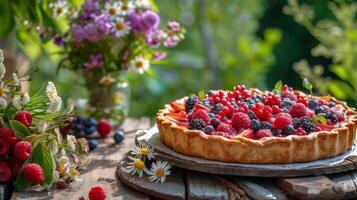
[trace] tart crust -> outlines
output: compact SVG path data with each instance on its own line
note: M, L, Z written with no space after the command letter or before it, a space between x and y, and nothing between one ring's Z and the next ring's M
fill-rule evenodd
M343 107L345 111L345 121L338 124L335 128L330 131L323 131L315 132L305 136L292 135L285 137L268 137L257 140L247 138L240 136L235 136L229 139L222 136L214 135L208 135L199 130L190 130L165 117L165 113L171 113L171 107L168 103L164 109L159 110L156 120L162 142L170 148L177 152L210 160L244 163L261 164L281 164L305 162L318 160L333 157L343 153L352 147L356 137L357 113L353 108L348 107L346 103L338 100L330 96L316 97L317 98L335 102Z

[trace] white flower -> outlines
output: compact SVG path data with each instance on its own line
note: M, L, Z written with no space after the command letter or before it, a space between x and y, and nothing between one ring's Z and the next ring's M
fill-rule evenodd
M152 163L151 168L150 170L145 170L145 171L149 176L149 180L153 182L159 182L163 183L165 181L166 177L167 176L171 174L170 168L172 167L166 162L168 161L158 161L154 163Z
M81 181L81 179L79 179L79 176L80 174L76 168L76 165L72 165L69 169L69 177L74 180L79 181Z
M22 93L20 94L22 95L15 95L12 101L12 104L16 109L21 110L23 105L25 105L29 102L30 98L29 94L26 92Z
M149 60L148 60L141 56L138 56L134 58L131 62L131 67L140 74L143 74L149 67Z
M112 84L115 80L111 75L105 75L107 76L103 76L100 80L99 83L105 86L108 86Z
M4 61L4 56L3 51L4 50L0 49L0 63L3 63Z
M0 97L3 97L4 98L8 96L5 94L9 92L9 90L3 81L2 83L1 81L0 86Z
M135 158L128 156L128 157L131 161L132 162L128 163L130 165L126 167L126 168L128 172L128 173L132 173L132 175L137 174L138 174L139 177L142 177L144 170L146 170L146 168L145 164L141 159Z
M54 113L52 112L57 112L61 109L62 105L62 100L58 95L56 98L51 101L49 106L48 111L49 112Z
M123 18L117 17L116 19L111 22L112 31L115 35L115 36L120 38L121 37L125 36L125 35L129 34L131 29L130 24L129 22L125 22Z
M58 145L58 143L56 139L53 139L51 143L51 151L53 154L57 154L58 150L59 150Z
M46 94L50 101L54 100L57 96L58 97L57 89L56 88L53 82L50 81L50 83L49 81L46 87Z
M0 48L0 80L1 80L3 79L6 72L6 69L4 63L3 65L4 59L4 55L2 50Z
M147 8L145 9L151 8L151 4L150 4L149 0L136 0L134 4L135 4L136 7L143 8Z
M13 73L12 76L13 76L14 84L16 85L20 85L20 81L17 74L15 73Z
M4 98L0 97L0 107L4 108L8 106L7 100Z
M67 143L70 148L70 149L74 151L76 147L76 140L75 136L71 135L67 135Z
M67 175L69 171L70 164L69 162L69 158L66 156L61 156L57 161L57 163L56 170L60 173L58 174L62 177Z
M108 14L110 18L114 18L118 16L121 10L120 4L117 2L113 3L106 3L105 5L105 9Z
M125 16L129 14L134 11L135 8L133 4L131 4L133 3L129 1L127 2L120 2L119 6L120 8L119 15Z
M53 177L53 182L55 182L59 180L60 176L58 171L56 170L54 170Z
M51 6L53 9L53 13L55 17L60 17L66 13L68 12L68 7L66 5L66 1L65 1L60 0L55 3L56 4L51 4Z
M131 150L131 152L134 156L135 154L137 158L141 159L143 157L147 157L148 159L149 160L154 159L156 154L153 149L149 146L142 144L138 147L139 146L134 146Z
M45 132L46 131L48 127L48 123L45 121L40 121L36 124L38 125L36 126L39 131L41 132Z

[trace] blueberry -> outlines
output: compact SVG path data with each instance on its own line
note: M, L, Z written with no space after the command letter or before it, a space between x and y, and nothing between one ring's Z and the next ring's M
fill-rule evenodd
M320 106L315 109L315 113L316 115L320 113L323 113L324 112L324 108L321 106Z
M256 116L254 112L250 111L247 112L249 113L247 113L249 117L251 120L256 119Z
M289 113L289 109L287 108L283 108L283 112L285 113Z
M336 106L336 103L334 102L330 102L326 105L328 105L328 107L332 107Z
M85 123L86 126L96 126L97 125L97 121L95 119L90 117L91 118L87 118L84 123Z
M327 119L331 118L331 117L333 113L331 110L327 110L329 111L326 111L326 118L329 118Z
M332 114L330 118L331 122L334 124L338 122L337 114Z
M116 143L121 143L124 139L124 133L121 131L117 131L114 135L114 139Z
M313 110L314 110L319 106L319 102L317 100L313 99L309 101L309 103L308 107Z
M213 118L215 118L215 114L211 113L209 113L209 117L212 119Z
M251 126L253 130L259 130L262 126L259 120L253 119L251 122Z
M261 124L261 128L263 129L267 129L272 130L273 126L273 125L268 122L264 121L262 121Z
M279 107L285 109L289 109L293 104L294 106L295 102L290 100L291 99L285 98L284 97L283 102L282 100L279 106Z
M275 135L273 136L281 136L283 132L281 130L277 129L276 129L273 134Z
M84 130L86 135L90 135L96 131L97 130L96 126L88 126L90 127L86 127Z
M97 140L93 139L90 139L88 142L89 149L92 151L93 150L97 148L98 144L97 145Z
M294 128L298 128L300 125L300 119L298 118L293 118L292 123L293 121L293 126Z
M220 124L220 120L216 118L212 118L210 122L211 125L215 128L217 128Z
M76 136L79 137L84 137L85 133L85 131L83 128L82 130L76 131L75 132Z
M206 126L203 130L203 132L207 133L205 134L210 134L214 132L216 130L212 127L214 126L208 125L210 126Z
M289 125L284 128L284 132L286 135L290 135L293 134L295 129L294 128L292 125Z

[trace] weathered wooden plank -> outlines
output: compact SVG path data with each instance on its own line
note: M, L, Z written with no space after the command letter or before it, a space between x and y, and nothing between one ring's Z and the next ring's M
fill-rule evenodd
M116 173L119 179L125 184L134 189L145 193L152 196L163 199L172 200L181 200L185 199L185 186L183 177L182 170L178 168L172 168L171 175L167 177L164 184L150 182L146 174L144 174L141 178L135 175L129 174L125 168L127 160L127 158L123 158L120 162Z
M275 179L259 178L236 177L235 177L231 177L230 179L242 189L243 189L246 194L251 198L257 200L287 200L288 198L285 193L281 190L279 188L277 184L275 183Z
M9 184L0 184L0 200L6 200L10 198L11 196L12 191L12 187L11 183Z
M123 183L119 180L117 180L117 184L116 191L113 193L112 198L113 199L123 200L127 199L144 200L150 200L150 197L147 195L141 192L135 190L129 187Z
M111 135L107 138L98 140L98 148L89 155L91 160L86 169L80 170L83 181L81 182L71 184L69 188L63 189L58 189L54 188L49 191L41 192L15 192L10 199L17 200L24 199L28 200L49 199L68 199L69 196L72 199L78 199L82 197L88 198L88 193L91 187L99 185L103 186L107 192L108 199L115 199L118 189L115 177L115 172L119 161L127 151L131 149L134 144L135 135L133 132L125 135L125 140L120 144L114 144L114 141ZM140 128L150 128L150 121L146 119L143 120L127 119L130 123L126 122L124 123L125 127L123 129L127 131L130 130L134 130Z
M334 188L334 190L342 195L342 199L357 199L357 177L356 179L357 172L351 171L353 172L348 172L337 174L329 175L329 177L332 181L336 183L336 185Z
M327 199L325 200L334 199L341 199L343 195L335 190L336 184L326 176L310 176L312 177L307 177L289 178L279 179L278 183L280 188L288 193L292 196L298 199Z
M198 172L190 171L186 170L188 171L185 171L185 180L187 191L187 199L190 200L202 200L206 199L219 200L224 200L228 199L229 196L227 188L226 188L210 174L206 174Z

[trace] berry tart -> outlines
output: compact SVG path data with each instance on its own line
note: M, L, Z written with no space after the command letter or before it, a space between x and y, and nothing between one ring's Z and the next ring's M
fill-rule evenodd
M248 89L242 85L234 87L234 91L210 91L201 97L192 96L177 100L166 105L164 109L159 110L157 117L157 124L162 142L176 152L212 160L231 162L264 164L273 163L295 163L312 161L332 157L345 152L352 147L356 136L357 113L353 108L348 107L346 103L329 96L320 97L308 95L284 85L280 92L262 91L254 88Z

